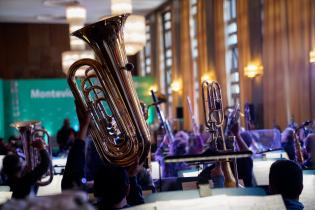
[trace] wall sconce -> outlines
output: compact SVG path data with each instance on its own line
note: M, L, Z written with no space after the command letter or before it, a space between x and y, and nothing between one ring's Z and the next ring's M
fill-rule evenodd
M248 78L253 78L259 75L263 74L263 66L261 65L253 64L249 64L244 68L244 72L245 76L250 77Z
M315 63L315 46L311 52L310 50L310 63Z
M172 91L176 92L180 92L182 88L181 81L180 80L176 80L171 83L171 87Z
M159 91L158 90L158 86L155 84L151 85L149 88L148 95L151 95L151 90L153 90L155 92Z
M201 77L201 82L206 81L207 81L211 82L215 80L215 77L214 72L208 72L204 73Z

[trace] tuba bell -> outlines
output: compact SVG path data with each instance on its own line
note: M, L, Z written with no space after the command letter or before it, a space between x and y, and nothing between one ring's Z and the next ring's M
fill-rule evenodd
M133 165L135 161L144 162L148 154L150 147L150 133L133 83L131 71L133 70L133 65L128 63L124 45L123 32L123 27L128 15L124 14L122 15L110 17L85 27L72 33L72 35L84 40L94 51L98 60L88 59L81 59L72 64L69 70L68 79L68 83L76 101L82 110L88 112L91 118L90 133L96 148L101 158L106 162L123 167ZM83 72L83 77L78 79L77 72Z
M214 142L216 152L221 150L227 151L227 147L223 128L224 124L224 112L221 88L218 82L215 81L211 83L207 81L202 81L202 96L204 112L205 119L205 123L209 133L211 134L210 143ZM225 187L234 187L239 186L233 174L228 160L221 162L221 165L225 180L224 183ZM222 149L218 147L220 138L222 144ZM236 173L237 176L237 170Z
M19 122L12 123L11 126L15 128L19 131L25 157L26 167L29 170L33 170L39 163L39 154L37 150L37 149L32 146L32 142L38 137L44 139L45 135L47 137L47 141L46 148L45 148L48 152L50 156L50 160L51 160L52 152L52 145L50 141L50 137L48 133L45 129L39 129L35 128L36 126L40 124L40 122L38 121L17 121ZM37 185L41 186L45 186L51 183L53 179L53 175L54 176L52 163L50 162L48 170L44 176L43 175L42 179L37 181Z

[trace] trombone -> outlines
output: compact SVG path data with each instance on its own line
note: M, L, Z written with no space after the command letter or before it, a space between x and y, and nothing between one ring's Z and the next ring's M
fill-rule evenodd
M226 140L225 141L224 128L223 130L224 124L224 113L222 95L221 88L218 82L214 81L210 83L206 80L202 82L202 95L203 105L205 116L205 124L208 130L211 135L211 138L209 143L214 141L215 149L217 151L219 151L218 144L218 139L222 139L222 151L227 151ZM234 166L236 178L234 176L231 169L228 158L227 160L221 163L223 172L225 179L225 187L238 187L238 175L235 160L234 162Z

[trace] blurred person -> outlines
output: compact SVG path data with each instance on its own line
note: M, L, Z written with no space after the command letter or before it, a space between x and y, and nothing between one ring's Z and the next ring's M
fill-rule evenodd
M76 189L81 190L85 189L87 187L92 187L94 194L97 199L97 206L101 209L118 209L132 205L136 205L144 203L141 187L138 185L136 176L140 167L137 161L133 166L127 168L123 168L111 165L106 163L97 170L94 175L94 179L90 184L92 186L87 186L85 170L86 159L85 142L87 134L89 128L90 120L86 113L81 111L76 102L76 109L80 125L80 128L77 137L74 141L74 143L69 152L62 182L62 190ZM114 189L112 184L116 185L117 189Z
M74 129L70 126L70 122L69 119L65 119L63 123L63 124L62 128L58 130L57 135L57 144L58 142L60 152L63 153L67 152L67 151L72 144L74 140L76 134Z
M7 147L8 153L16 153L18 149L21 149L22 147L22 146L18 138L14 136L10 136L8 140Z
M295 160L295 152L294 133L294 129L290 127L287 127L281 134L281 144L283 149L284 149L288 156L290 160Z
M176 138L182 139L181 140L186 142L187 144L189 140L189 134L186 132L181 130L181 131L176 132L175 137Z
M165 134L163 141L159 146L155 153L155 160L158 161L162 169L162 177L177 177L177 171L180 170L188 169L189 167L184 163L177 163L165 164L164 159L164 157L171 155L183 155L187 154L187 146L188 140L187 142L185 137L184 139L178 137L176 138L175 138L174 142L169 142L171 141L167 134L166 136Z
M7 183L10 187L10 191L12 191L12 197L18 199L22 199L28 196L36 193L37 189L36 182L46 173L51 162L49 154L45 148L44 142L40 139L36 139L32 144L34 148L37 148L40 156L40 163L32 170L28 168L28 167L20 157L16 154L9 154L4 157L3 162L3 166L2 171L7 181Z
M188 143L188 152L186 153L191 154L198 154L202 153L203 149L203 141L201 136L200 135L196 136L194 135L190 137Z
M239 179L242 179L244 183L245 187L252 187L253 185L253 160L250 156L246 158L240 158L236 160L237 162L237 167ZM232 135L235 136L235 146L234 150L237 151L250 151L250 150L247 143L246 143L242 137L240 129L240 125L239 123L235 123L231 130Z
M0 155L6 155L8 152L7 147L4 142L2 137L1 139L0 137Z
M106 161L106 165L104 162L100 157L98 153L94 144L91 136L87 136L85 141L86 143L85 167L84 170L87 182L93 182L95 176L99 169L109 164ZM137 181L139 185L140 185L142 189L150 189L155 192L155 188L150 171L146 168L145 167L141 167L137 175Z
M311 169L315 169L315 134L313 133L307 136L304 141L305 143L306 158L304 163L303 166L304 168Z
M269 190L271 194L280 194L284 201L287 210L300 210L304 209L303 203L299 202L299 197L302 192L303 188L303 175L301 167L293 161L289 160L278 160L272 164L270 168L269 179Z

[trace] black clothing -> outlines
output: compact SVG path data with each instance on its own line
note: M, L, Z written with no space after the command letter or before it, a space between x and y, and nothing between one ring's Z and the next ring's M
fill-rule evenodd
M9 182L10 189L13 193L11 198L22 199L28 196L38 180L46 173L50 164L50 158L48 152L45 150L40 150L39 152L41 160L39 165L32 170L33 171L28 172L20 177L20 178L13 177L9 177L8 180L8 184Z
M85 176L84 168L85 164L85 143L84 141L80 139L76 139L69 152L67 159L67 161L62 180L61 185L62 190L71 189L75 188L82 187L82 180Z
M140 186L137 182L137 178L135 177L129 177L130 190L128 196L127 195L127 200L128 204L132 206L137 205L143 204L144 202L144 200L142 194L142 190Z
M69 152L65 169L62 181L62 190L77 188L81 188L84 187L84 182L82 182L85 178L85 166L86 162L85 157L85 141L79 139L75 139L74 143ZM129 177L130 190L127 199L129 205L136 205L143 204L144 200L142 196L142 188L138 185L136 177Z
M237 164L238 176L239 176L238 178L243 180L245 187L253 187L253 159L250 157L246 158L241 158L237 159Z
M75 135L75 130L73 128L69 127L66 127L64 126L58 131L57 136L57 142L59 146L61 151L67 150L69 147L71 143L69 138L71 135L71 134Z

